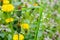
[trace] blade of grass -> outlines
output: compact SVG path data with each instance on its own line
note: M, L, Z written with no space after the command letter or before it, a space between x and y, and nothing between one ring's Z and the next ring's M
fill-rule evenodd
M43 9L41 8L39 8L39 14L40 16L37 22L37 26L35 34L35 36L34 40L37 40L39 28L41 23L42 15Z

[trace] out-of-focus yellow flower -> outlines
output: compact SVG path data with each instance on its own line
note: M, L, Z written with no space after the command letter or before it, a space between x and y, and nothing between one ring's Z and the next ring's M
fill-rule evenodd
M3 5L2 7L2 11L6 12L10 12L14 10L14 6L11 4L6 4L8 5Z
M25 23L21 25L23 29L29 29L29 25Z
M18 40L18 34L14 34L13 36L13 40Z
M38 4L36 3L34 3L33 6L38 6Z
M13 18L9 18L5 20L7 24L8 23L14 21L14 19Z
M24 37L21 33L18 38L18 34L14 34L13 36L13 40L19 40L17 39L22 40L24 40Z
M24 37L21 33L19 36L19 40L24 40Z
M9 4L9 1L7 0L3 0L3 4Z

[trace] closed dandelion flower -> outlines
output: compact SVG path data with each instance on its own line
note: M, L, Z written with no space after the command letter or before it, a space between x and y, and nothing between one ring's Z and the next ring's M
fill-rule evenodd
M14 6L11 4L7 4L9 5L3 5L2 7L2 11L6 12L10 12L14 10Z
M19 40L24 40L24 37L21 33L19 36Z
M7 24L8 23L14 21L14 19L13 18L9 18L5 20Z
M29 25L25 23L21 25L23 29L29 29Z
M18 40L18 34L14 34L13 36L13 40Z

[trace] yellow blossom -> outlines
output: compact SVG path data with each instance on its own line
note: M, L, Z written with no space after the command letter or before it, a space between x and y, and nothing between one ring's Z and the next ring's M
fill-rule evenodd
M17 39L22 40L24 40L24 37L21 33L18 38L18 34L14 34L13 36L13 40L19 40Z
M18 40L18 34L14 34L13 36L13 40Z
M13 18L9 18L5 20L7 24L8 23L14 21L14 19Z
M38 4L36 3L34 3L33 6L38 6Z
M6 12L10 12L14 10L14 6L12 4L8 4L6 5L2 5L2 11Z
M25 23L21 25L23 29L29 29L29 25Z
M19 40L24 40L24 37L21 33L19 36Z
M3 4L9 4L9 1L7 0L3 0Z

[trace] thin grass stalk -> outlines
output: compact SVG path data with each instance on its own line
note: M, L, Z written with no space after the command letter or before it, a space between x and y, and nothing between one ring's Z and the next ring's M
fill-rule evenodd
M41 25L42 13L42 9L39 8L39 14L40 16L37 22L37 26L35 34L34 40L37 40L39 28L41 26L40 23ZM41 11L40 12L40 10L41 10Z

